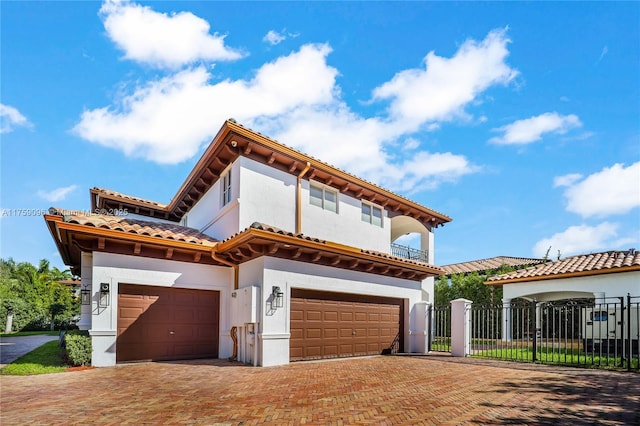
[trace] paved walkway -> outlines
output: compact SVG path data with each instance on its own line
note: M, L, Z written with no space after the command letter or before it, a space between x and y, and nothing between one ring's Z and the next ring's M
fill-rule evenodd
M0 337L0 368L1 368L14 361L20 357L49 341L58 339L58 336L38 335L33 335L29 336Z
M333 361L296 363L287 366L255 368L220 360L213 360L139 364L30 377L0 376L2 399L0 421L1 425L34 424L98 424L287 425L309 424L428 425L512 425L516 424L529 425L638 425L640 421L640 374L560 368L525 368L509 363L489 363L438 357L381 356Z

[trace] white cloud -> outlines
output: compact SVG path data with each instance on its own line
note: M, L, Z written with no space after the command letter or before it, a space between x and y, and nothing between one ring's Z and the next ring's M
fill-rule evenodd
M106 0L100 10L107 34L115 44L125 52L125 58L157 67L166 68L175 68L198 61L235 60L243 57L240 52L226 46L224 42L225 36L216 34L209 34L210 26L208 22L188 12L173 13L170 15L153 11L150 7L144 6L124 0Z
M580 174L574 173L576 174L569 174L561 176L555 177L554 180L553 187L557 187L570 186L572 185L583 177L581 174Z
M33 126L17 109L11 106L0 103L0 134L8 133L14 130L15 127L25 127L29 128Z
M70 185L70 186L58 188L50 191L38 190L37 193L38 196L50 202L56 202L64 200L67 196L77 188L77 185Z
M588 176L582 181L575 179L568 184L564 194L567 200L567 211L573 212L585 217L624 214L640 206L640 161L625 168L623 164L617 164Z
M286 36L282 33L280 33L274 30L271 30L263 37L263 41L268 43L271 45L276 45L285 40Z
M299 51L262 66L252 80L225 80L215 84L208 84L211 76L204 67L188 69L136 88L132 94L121 98L115 108L100 108L83 112L81 120L73 129L75 133L92 142L121 150L128 155L143 157L159 163L173 164L186 160L195 155L201 145L210 140L220 123L231 116L245 123L256 117L285 114L297 107L308 105L322 105L332 100L337 71L326 64L325 58L331 50L327 45L305 45Z
M208 142L223 120L230 117L273 138L357 175L394 190L414 191L436 187L444 182L452 182L479 169L464 156L448 152L424 152L412 141L412 158L403 158L407 153L398 148L416 132L421 123L426 123L425 130L439 127L439 120L447 120L464 113L463 108L491 85L508 83L517 73L505 64L507 39L503 31L492 31L482 42L466 41L451 59L428 55L426 71L401 71L389 82L374 90L373 101L391 99L389 116L364 117L352 111L341 98L340 88L335 81L339 71L326 62L331 49L327 44L308 44L289 54L259 67L252 79L211 82L211 75L204 66L194 67L138 86L117 98L113 106L84 111L73 131L86 140L123 151L126 155L142 157L160 163L174 164L191 158L203 144ZM425 99L413 99L410 87L400 87L409 75L415 76ZM415 101L425 111L419 114L405 109L404 105Z
M398 72L391 80L376 88L373 93L374 100L391 100L389 111L391 117L405 124L408 129L414 130L423 123L434 121L448 121L460 116L465 116L464 107L476 99L478 95L491 86L498 84L509 84L519 73L504 62L509 53L507 46L510 41L506 36L506 30L495 30L490 32L483 41L466 40L452 58L439 57L431 50L424 59L426 69L411 69Z
M597 62L603 61L601 60L607 55L608 51L608 46L604 46L599 57Z
M619 224L604 222L596 226L581 225L577 226L571 226L564 231L538 241L533 248L533 254L537 257L543 257L547 251L551 246L551 253L555 253L559 250L562 257L577 254L587 253L599 250L613 249L636 243L636 239L631 237L618 237L618 232Z
M517 145L528 144L540 140L543 134L549 133L564 134L574 128L581 127L582 124L576 115L561 115L555 112L552 113L548 112L543 114L525 119L519 120L512 123L493 130L499 132L503 132L502 136L491 138L490 142L503 145Z

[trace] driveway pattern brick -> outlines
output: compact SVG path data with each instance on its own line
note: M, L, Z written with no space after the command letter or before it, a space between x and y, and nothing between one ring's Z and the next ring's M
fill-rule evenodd
M406 425L462 425L547 424L562 425L599 424L640 425L640 374L533 366L440 357L379 356L375 357L319 362L295 363L287 366L255 368L221 360L204 360L139 364L30 377L0 376L1 403L0 424L118 424L269 425L327 424Z

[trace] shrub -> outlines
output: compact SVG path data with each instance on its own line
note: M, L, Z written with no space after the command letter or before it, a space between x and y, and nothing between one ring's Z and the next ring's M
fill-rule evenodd
M43 314L28 303L20 299L15 298L11 299L4 299L0 300L0 332L5 332L7 313L8 309L12 309L13 313L12 331L23 331L34 330L38 331L47 329L47 321Z
M73 330L65 333L64 343L66 350L66 356L69 363L74 366L87 365L91 365L91 354L92 350L91 339L87 331Z

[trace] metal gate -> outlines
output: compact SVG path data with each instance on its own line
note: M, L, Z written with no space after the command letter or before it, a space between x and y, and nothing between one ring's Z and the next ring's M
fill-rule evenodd
M429 316L431 319L431 335L429 341L429 351L442 352L451 352L451 304L446 305L436 306L430 306Z
M508 306L496 305L471 305L471 356L518 361L577 366L639 370L640 336L640 296L633 297L628 294L626 297L570 300L539 303L535 301L520 300Z

